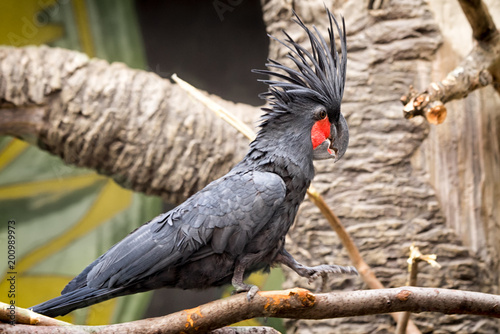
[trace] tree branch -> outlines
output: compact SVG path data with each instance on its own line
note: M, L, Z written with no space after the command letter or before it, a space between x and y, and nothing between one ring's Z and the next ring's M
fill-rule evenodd
M458 0L461 7L471 26L473 33L473 37L478 41L486 41L488 40L498 33L493 20L490 14L488 9L482 0Z
M480 0L460 0L459 2L472 28L476 43L473 49L457 68L450 72L445 79L437 83L433 81L421 94L410 86L409 92L400 98L404 106L403 111L405 118L412 118L416 116L424 116L431 124L440 124L445 120L447 111L444 104L452 100L465 98L471 92L477 89L492 84L500 95L500 33L496 28L485 4Z
M28 107L16 106L9 107L7 106L0 107L0 133L3 134L19 137L23 137L27 141L33 141L32 137L41 130L41 126L43 123L43 116L46 111L46 107L33 105Z
M240 294L199 306L195 308L174 313L163 317L147 319L126 323L104 326L78 326L64 327L65 332L84 333L120 333L125 332L143 333L196 333L216 329L240 321L256 317L274 317L298 319L322 319L377 314L406 311L413 312L438 312L448 314L472 314L500 318L500 296L476 292L431 288L403 287L399 288L355 291L348 292L313 294L307 290L298 288L284 291L260 291L250 303L246 299L246 294ZM60 326L36 327L25 325L12 326L7 324L1 324L0 329L7 333L56 333Z
M30 47L22 48L0 47L0 135L12 135L38 144L41 148L61 157L66 163L93 169L113 178L122 185L139 192L161 196L168 202L179 203L214 179L222 175L241 159L247 150L247 141L222 120L216 117L176 85L152 73L131 69L120 63L110 64L103 60L91 59L81 53L62 49L45 47ZM257 108L240 104L230 106L237 117L251 123L261 114Z
M0 321L3 322L10 323L14 321L21 324L26 324L40 326L71 326L72 324L49 317L33 312L27 309L19 308L12 305L0 302Z

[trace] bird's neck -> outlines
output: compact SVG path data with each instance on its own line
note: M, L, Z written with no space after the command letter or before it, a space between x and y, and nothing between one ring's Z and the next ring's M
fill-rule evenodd
M312 160L312 144L310 144L310 134L302 135L295 133L284 133L277 137L275 132L269 133L262 131L250 145L250 150L242 162L250 168L254 168L258 170L271 172L281 176L286 185L288 194L291 192L304 194L309 186L314 176L314 168Z

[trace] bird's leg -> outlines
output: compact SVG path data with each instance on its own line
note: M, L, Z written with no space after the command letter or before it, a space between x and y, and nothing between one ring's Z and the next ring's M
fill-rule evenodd
M235 289L235 293L246 292L247 292L247 301L251 301L259 290L259 288L255 285L253 285L247 284L243 282L245 270L245 266L240 263L242 262L238 262L233 273L232 284Z
M312 267L308 267L303 265L298 262L283 248L274 261L284 264L293 270L299 275L303 277L308 278L310 283L321 275L324 279L327 273L335 273L354 274L358 275L357 271L354 267L350 266L345 267L337 265L320 265Z

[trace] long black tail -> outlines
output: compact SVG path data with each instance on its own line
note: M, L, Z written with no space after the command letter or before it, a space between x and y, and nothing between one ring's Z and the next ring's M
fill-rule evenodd
M82 287L82 288L72 291L32 307L31 310L38 313L51 317L60 316L64 315L74 310L95 304L119 296L123 295L123 288L109 289L94 289L87 287Z

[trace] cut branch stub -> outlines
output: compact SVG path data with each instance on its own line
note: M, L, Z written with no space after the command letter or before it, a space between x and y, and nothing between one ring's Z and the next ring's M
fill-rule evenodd
M441 81L432 83L420 94L411 87L408 94L402 97L404 117L408 119L417 116L424 116L431 124L439 124L443 122L447 113L444 104L452 100L465 98L470 93L475 90L492 84L498 93L500 93L500 34L493 22L486 6L481 0L473 1L459 0L460 4L471 25L476 42L474 47L461 64L452 71Z
M409 119L418 116L424 116L428 122L432 124L441 124L446 118L447 114L447 110L443 103L439 100L433 101L431 99L431 95L426 91L420 95L411 85L410 88L409 93L400 99L404 106L403 111L405 118ZM432 85L436 85L434 82Z
M460 66L448 74L446 78L440 82L432 82L423 93L418 93L411 85L408 93L400 98L404 106L403 111L404 117L408 119L418 116L423 116L430 124L441 124L446 118L447 114L447 110L444 104L452 100L465 98L471 92L479 88L481 88L493 83L493 76L486 68L474 69L467 68L466 65L476 58L470 55L471 60L466 60L464 66Z

